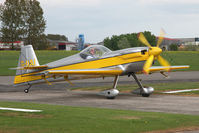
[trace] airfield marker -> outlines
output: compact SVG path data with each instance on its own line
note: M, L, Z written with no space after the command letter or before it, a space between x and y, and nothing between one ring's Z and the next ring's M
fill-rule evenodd
M42 112L42 110L34 110L26 109L12 108L8 108L0 107L0 110L6 110L13 111L26 112Z
M199 89L185 89L187 90L182 90L174 91L164 92L162 93L171 94L175 93L186 92L195 91L199 91Z

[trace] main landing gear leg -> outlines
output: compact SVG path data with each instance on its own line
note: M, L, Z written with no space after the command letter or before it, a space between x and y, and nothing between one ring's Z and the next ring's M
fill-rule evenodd
M116 95L120 94L118 93L120 92L116 89L119 78L119 75L116 75L114 81L113 85L113 89L107 92L108 96L107 94L107 99L115 99Z
M133 91L133 93L141 95L144 97L148 97L153 93L154 89L155 88L149 87L145 88L138 79L136 75L135 74L135 73L130 74L132 75L139 87L139 88Z
M114 99L119 93L120 92L116 89L119 77L119 75L116 75L114 81L113 85L113 89L105 90L99 93L99 95L103 95L104 96L108 99Z
M113 89L116 89L119 78L118 74L117 76L115 76L113 87Z
M24 90L25 93L28 93L30 88L31 88L32 85L28 83L28 85L29 85L27 89Z

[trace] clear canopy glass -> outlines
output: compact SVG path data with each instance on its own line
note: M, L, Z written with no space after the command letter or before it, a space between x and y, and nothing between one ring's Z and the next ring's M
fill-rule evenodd
M84 59L86 59L99 58L108 53L112 51L111 50L101 45L94 45L87 47L87 48L80 52L80 56Z

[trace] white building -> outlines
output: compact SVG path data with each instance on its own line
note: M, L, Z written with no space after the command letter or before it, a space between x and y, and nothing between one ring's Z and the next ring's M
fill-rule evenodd
M0 50L10 50L12 47L12 43L15 49L20 49L23 45L24 47L24 42L22 41L17 41L13 42L0 42Z
M181 43L181 45L186 45L184 46L189 45L195 45L199 46L199 38L179 38L179 39Z
M77 50L77 48L78 44L75 42L67 41L53 40L47 39L49 46L54 49L61 50L71 51L72 50Z

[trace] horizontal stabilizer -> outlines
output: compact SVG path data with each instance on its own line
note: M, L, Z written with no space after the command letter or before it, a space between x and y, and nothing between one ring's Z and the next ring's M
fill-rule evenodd
M32 66L22 67L10 68L8 69L15 70L21 70L34 69L45 69L49 67L45 65L40 65L42 66Z

